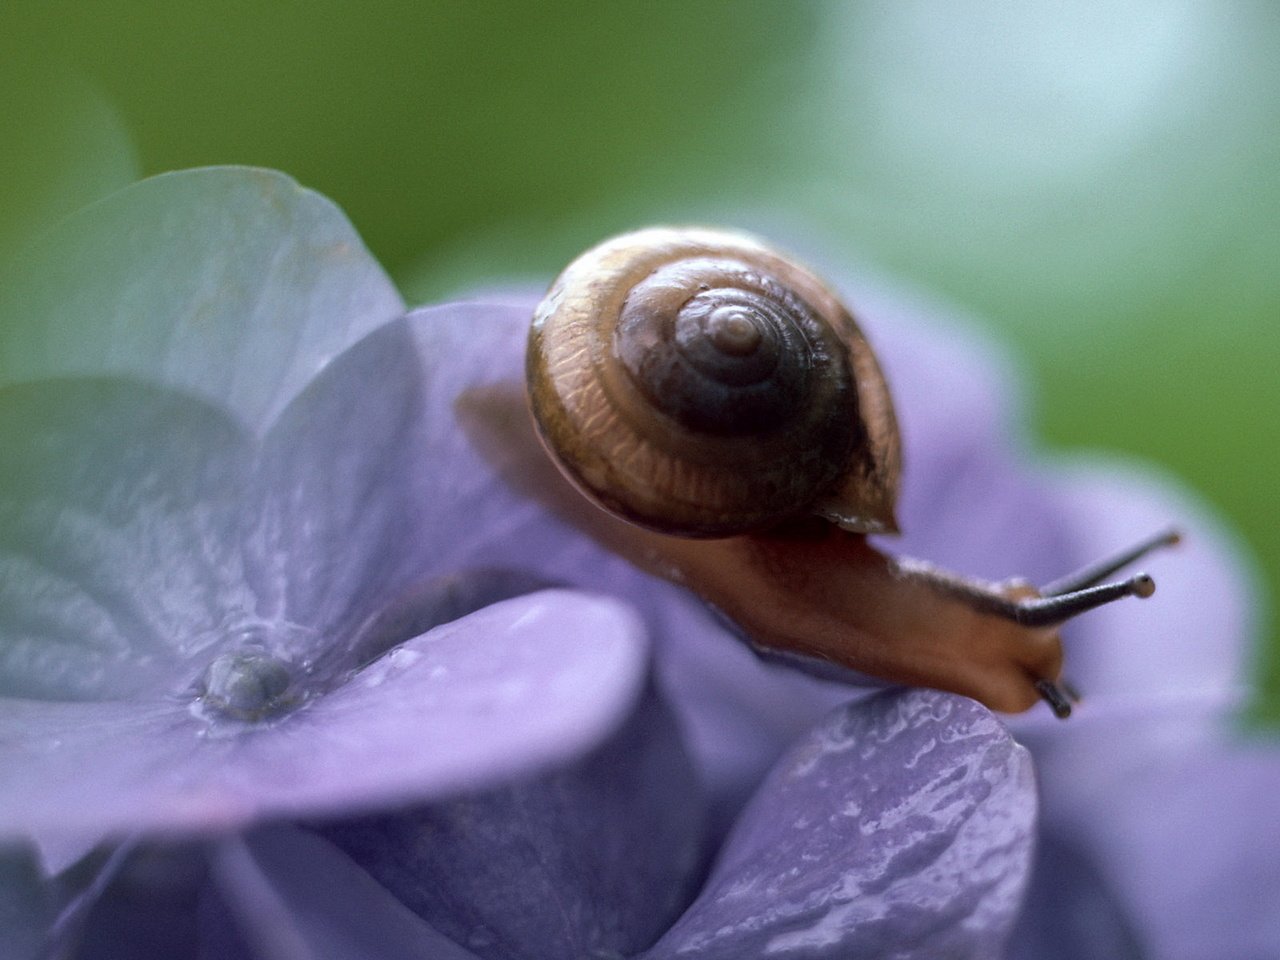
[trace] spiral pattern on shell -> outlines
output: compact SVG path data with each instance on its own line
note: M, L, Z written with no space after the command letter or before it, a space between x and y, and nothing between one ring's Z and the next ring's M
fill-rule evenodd
M687 536L727 536L765 528L797 515L817 511L853 530L891 529L897 470L897 436L887 392L870 350L850 315L814 276L748 237L715 231L655 228L613 239L584 254L564 271L535 313L527 357L530 400L541 436L569 477L603 506L643 526Z

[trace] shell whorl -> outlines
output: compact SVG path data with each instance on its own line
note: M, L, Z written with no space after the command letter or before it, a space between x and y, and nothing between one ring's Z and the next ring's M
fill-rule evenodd
M870 349L846 309L813 275L743 235L708 230L654 228L612 239L582 255L562 273L535 313L527 357L529 393L539 433L568 477L603 506L647 527L688 536L727 536L770 527L790 517L817 512L852 530L892 531L899 442L889 397Z

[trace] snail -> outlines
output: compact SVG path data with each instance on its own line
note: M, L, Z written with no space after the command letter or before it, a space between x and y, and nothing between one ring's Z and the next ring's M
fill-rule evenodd
M815 275L750 236L708 229L652 228L613 238L584 253L562 272L534 313L526 354L527 394L538 436L560 470L581 493L620 522L607 521L607 542L638 565L697 591L760 647L818 657L891 681L951 690L1006 712L1021 712L1043 699L1060 718L1070 715L1075 693L1061 678L1063 650L1056 628L1072 616L1124 596L1150 597L1155 583L1145 573L1104 584L1116 571L1179 536L1171 530L1040 590L1021 580L992 583L950 574L923 562L894 557L870 545L867 534L896 534L895 503L901 469L901 447L890 392L870 344L841 300Z

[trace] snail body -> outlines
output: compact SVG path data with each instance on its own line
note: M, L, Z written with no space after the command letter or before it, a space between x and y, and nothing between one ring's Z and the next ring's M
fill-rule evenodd
M540 440L563 475L607 513L582 516L570 492L571 520L637 565L692 589L735 622L753 644L823 658L883 679L949 690L979 699L995 710L1022 711L1043 698L1060 718L1070 714L1069 685L1059 685L1064 652L1055 627L1072 616L1124 596L1150 596L1155 583L1142 574L1112 584L1100 581L1151 550L1177 541L1169 531L1041 591L1021 580L992 583L950 574L923 562L891 557L867 543L866 533L897 533L894 509L900 474L900 438L887 385L871 347L850 312L816 276L747 235L704 229L652 228L614 238L584 253L562 272L534 313L526 355L527 397Z
M766 528L813 511L852 531L893 532L900 455L898 433L887 386L872 352L852 316L814 275L745 236L716 231L655 228L616 238L585 254L562 273L534 316L527 357L530 398L539 430L568 476L597 502L643 526L687 536L728 536Z

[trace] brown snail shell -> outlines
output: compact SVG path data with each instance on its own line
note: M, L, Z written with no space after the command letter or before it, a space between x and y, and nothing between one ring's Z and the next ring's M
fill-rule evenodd
M888 389L872 351L848 310L816 276L747 235L704 229L652 228L614 238L586 252L565 269L535 312L527 353L528 390L539 434L561 468L580 489L604 507L650 529L684 536L723 537L771 528L798 515L817 514L852 532L893 532L901 447Z

